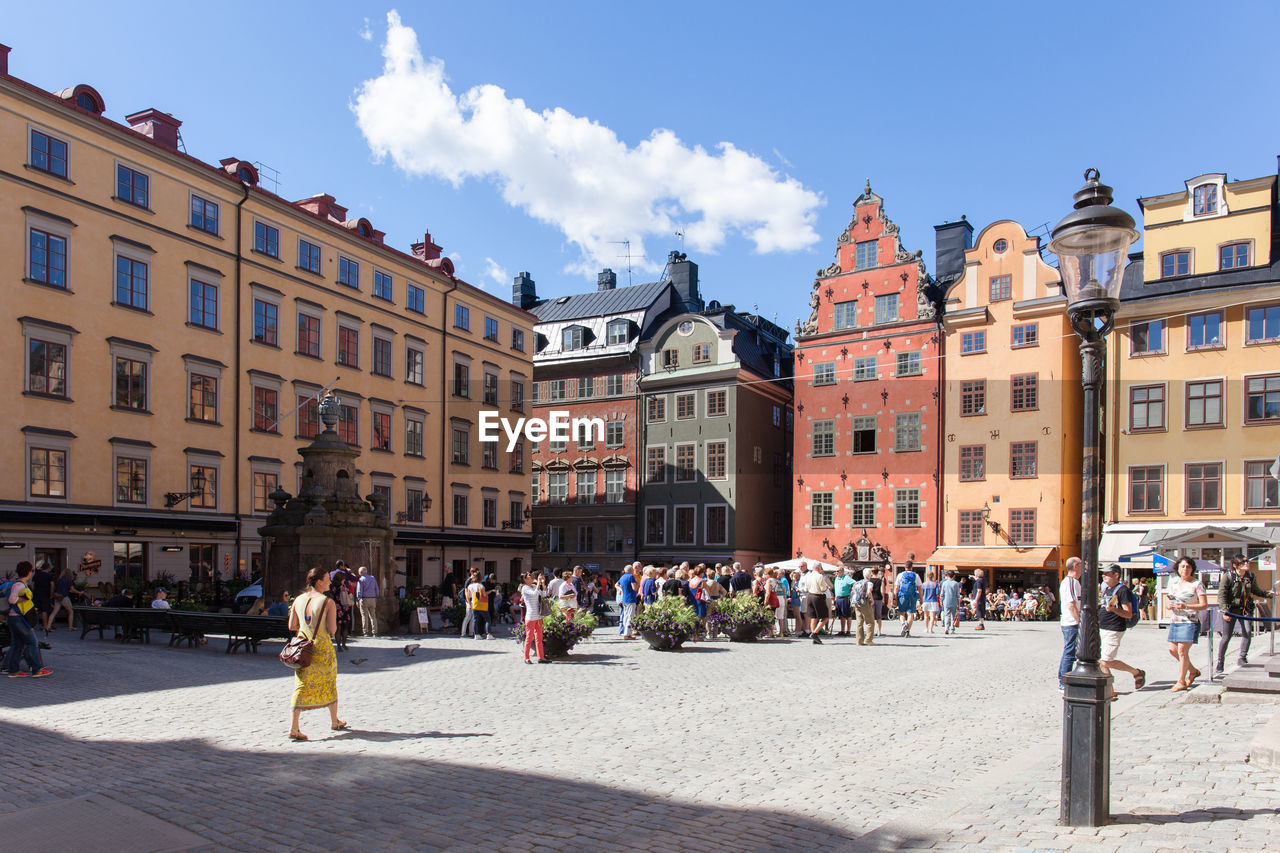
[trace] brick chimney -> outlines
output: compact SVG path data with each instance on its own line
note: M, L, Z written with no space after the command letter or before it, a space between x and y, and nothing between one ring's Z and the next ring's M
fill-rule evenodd
M963 275L965 264L965 250L972 247L973 228L963 215L959 221L935 226L935 278L942 287L947 287Z
M125 120L134 131L153 139L156 143L173 150L177 150L178 144L179 129L182 123L171 115L152 108L126 116Z
M428 261L440 259L442 254L442 247L434 243L432 239L429 231L425 232L423 241L411 244L411 253L420 260L424 261Z
M598 291L615 290L617 283L617 277L615 272L607 267L598 274Z
M522 271L514 278L512 303L522 309L527 310L535 305L538 301L535 282L527 271Z
M698 267L696 263L689 261L684 253L673 251L669 253L667 264L667 278L674 285L677 297L680 302L680 311L699 312L704 309L704 303L700 295L698 279Z
M0 43L0 74L8 75L8 59L11 48Z

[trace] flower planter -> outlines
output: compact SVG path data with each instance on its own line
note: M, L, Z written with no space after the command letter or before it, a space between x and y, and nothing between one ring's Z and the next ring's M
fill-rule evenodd
M753 642L757 640L763 631L763 627L752 625L747 625L730 629L727 633L731 642Z
M569 656L570 650L568 645L565 639L553 636L544 636L543 641L543 648L545 655L549 658L565 658ZM530 650L536 654L536 645Z
M671 636L663 635L653 631L645 630L641 630L641 634L648 644L651 649L658 650L674 650L679 649L688 638L688 635L675 635Z

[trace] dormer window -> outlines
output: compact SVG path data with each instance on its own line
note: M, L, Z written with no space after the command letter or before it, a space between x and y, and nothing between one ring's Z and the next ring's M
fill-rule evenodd
M1161 267L1161 277L1165 278L1190 274L1190 252L1186 250L1181 250L1163 253L1160 257Z
M580 326L573 326L563 330L563 336L562 349L566 351L582 349L584 346L584 329Z
M860 270L870 268L877 265L878 257L878 246L875 240L860 242L856 244L856 269Z
M79 107L93 113L98 113L99 110L97 105L89 94L83 92L76 96L76 102Z
M357 231L360 236L367 238L371 236L371 229L368 223L362 220L358 224Z
M255 178L251 170L246 166L242 165L237 172L237 177L244 183L252 184L255 182Z
M625 320L614 320L609 323L607 329L607 340L609 345L616 345L628 343L629 335L629 323Z
M1218 195L1217 186L1213 184L1197 186L1193 192L1193 216L1199 216L1212 215L1218 213Z

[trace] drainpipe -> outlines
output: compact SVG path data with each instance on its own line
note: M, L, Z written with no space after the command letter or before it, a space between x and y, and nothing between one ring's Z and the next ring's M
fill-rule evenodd
M938 397L936 409L937 438L935 442L937 449L936 467L937 473L935 500L935 527L937 544L935 548L944 544L945 516L944 506L945 448L946 439L943 431L945 424L944 412L946 403L945 338L941 310L936 317L935 332L939 343L936 352L938 368Z
M242 541L241 478L241 422L242 418L241 403L241 369L243 342L242 337L242 220L243 206L247 200L250 188L248 184L241 182L242 198L236 205L235 273L234 318L234 339L235 343L233 359L234 392L233 397L233 508L235 523L235 562L234 569L238 572ZM221 585L215 582L215 597L219 606L221 602ZM267 587L265 582L266 568L264 559L262 580L264 593Z
M634 534L635 544L632 561L638 561L644 535L641 500L643 481L647 463L647 424L644 415L644 397L640 383L642 376L642 359L638 342L634 354L636 370L636 386L635 401L637 425L638 445L636 453L636 488L634 504Z
M451 438L449 431L448 411L449 389L447 366L448 347L444 345L441 357L441 383L442 401L441 406L442 428L442 451L440 455L440 478L441 496L440 500L441 530L445 528L445 513L443 485L445 481L446 467L445 455L450 452ZM455 278L450 287L442 295L442 314L441 323L442 341L446 343L450 335L447 318L448 296L459 287ZM445 546L442 542L440 554L443 588L445 565Z

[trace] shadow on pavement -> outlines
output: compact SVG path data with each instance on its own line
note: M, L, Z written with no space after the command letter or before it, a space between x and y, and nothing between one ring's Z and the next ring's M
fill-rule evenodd
M390 742L426 739L479 738L492 737L493 733L483 732L399 732L363 730L352 728L336 733L332 733L327 737L320 735L313 737L312 740L361 740L377 742Z
M1280 808L1266 809L1240 809L1229 807L1212 807L1214 808L1199 809L1178 813L1149 813L1111 814L1111 823L1133 825L1140 824L1161 825L1185 823L1204 823L1233 820L1244 821L1261 816L1280 816Z
M99 792L203 836L219 849L364 849L473 850L479 841L494 841L493 849L558 849L673 851L844 851L872 853L926 845L937 839L877 831L860 841L825 822L782 810L708 805L583 781L466 765L468 749L493 749L487 742L441 744L439 750L406 748L397 756L335 750L323 740L281 746L275 751L224 748L203 740L179 739L140 743L96 739L89 748L71 737L22 724L6 725L6 741L22 745L23 775L58 783L25 788L23 805L0 804L0 814ZM57 824L39 828L44 849L60 849ZM351 801L357 791L361 807L338 807ZM83 755L85 760L67 761L69 755ZM436 760L446 754L457 764Z

